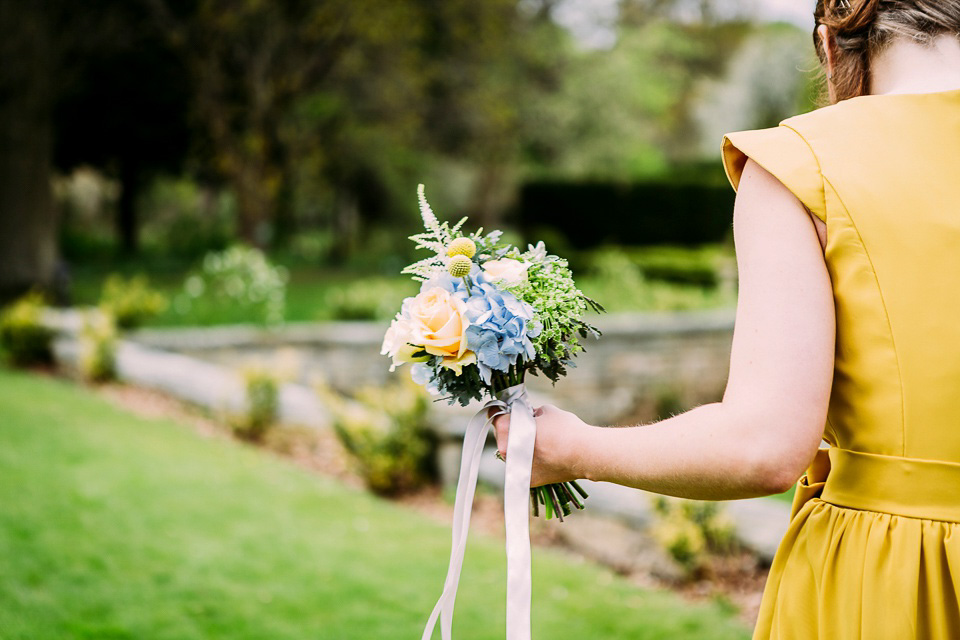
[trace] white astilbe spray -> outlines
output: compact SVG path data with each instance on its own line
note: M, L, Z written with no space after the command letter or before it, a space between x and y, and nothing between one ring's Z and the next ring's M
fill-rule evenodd
M434 255L419 261L403 269L402 273L412 275L415 280L426 281L447 269L446 248L457 235L467 218L462 218L452 229L447 222L439 222L426 199L423 184L418 184L418 195L420 211L426 232L408 237L415 242L418 249L422 248L431 251Z
M418 197L420 210L424 225L427 230L440 233L440 225L425 196L425 188L423 184L418 184Z

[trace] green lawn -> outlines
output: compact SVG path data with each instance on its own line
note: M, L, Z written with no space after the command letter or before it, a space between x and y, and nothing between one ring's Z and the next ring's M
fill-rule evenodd
M380 640L416 638L440 591L449 551L449 529L389 502L347 488L244 445L204 438L178 423L137 418L68 383L0 370L0 639L20 639L283 639ZM748 632L721 603L693 606L668 593L639 590L601 568L572 562L552 550L534 550L534 637L543 639L624 638L748 638ZM503 638L505 565L501 540L471 536L453 625L459 639Z
M343 319L367 319L373 314L386 322L397 312L404 297L416 294L418 284L406 276L359 276L354 273L309 267L299 266L289 269L290 278L286 293L285 321L304 322ZM148 276L152 287L161 291L172 301L180 293L189 270L181 266L157 270L139 268L135 265L125 265L113 270L97 267L78 268L72 282L73 303L83 305L95 305L99 301L104 280L113 272L129 276L143 273ZM222 303L202 317L189 313L179 313L172 303L165 312L148 323L154 326L193 326L207 324L230 324L254 322L243 309Z

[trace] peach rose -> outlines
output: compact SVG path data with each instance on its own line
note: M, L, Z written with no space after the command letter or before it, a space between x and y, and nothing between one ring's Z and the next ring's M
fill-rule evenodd
M466 329L470 325L465 316L466 310L465 303L441 287L433 287L417 295L409 306L410 336L410 343L421 346L430 354L458 361L467 353Z

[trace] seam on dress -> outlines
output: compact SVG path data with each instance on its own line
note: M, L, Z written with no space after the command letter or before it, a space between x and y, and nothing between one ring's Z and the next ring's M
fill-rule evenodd
M869 509L861 509L834 504L819 497L814 497L810 501L817 500L831 509L841 510L848 513L848 514L870 516L872 520L875 520L875 516L884 516L888 518L898 518L923 522L927 522L939 525L948 526L960 526L960 522L956 522L951 520L940 520L932 518L926 518Z
M823 197L823 207L824 219L820 220L826 224L827 212L825 193L825 185L827 181L824 175L818 158L811 145L801 133L791 126L786 124L781 123L780 125L796 134L803 142L807 147L817 166L817 172L820 177L821 183L821 193Z
M904 388L901 369L892 326L877 272L854 219L836 189L829 180L823 177L824 183L829 185L846 213L866 257L875 280L886 320L897 367L901 404L901 456L905 455L905 411Z
M821 222L826 225L828 216L826 197L826 186L829 182L824 175L819 160L810 143L799 131L790 125L781 122L779 126L782 126L791 131L799 137L807 147L817 166L817 172L820 177L821 185L822 202L824 218ZM826 418L826 425L834 440L838 440L837 435L838 435L829 418L829 401L833 394L832 380L831 382L831 393L828 399L828 414ZM826 243L829 243L830 235L828 226L827 233ZM826 263L826 245L823 248L823 256ZM831 188L835 193L836 190L831 183ZM850 218L848 211L846 217ZM846 209L841 200L841 205ZM811 212L815 216L819 219L815 213ZM835 367L832 375L835 375ZM833 348L836 349L836 343ZM818 234L818 242L819 240L819 232Z

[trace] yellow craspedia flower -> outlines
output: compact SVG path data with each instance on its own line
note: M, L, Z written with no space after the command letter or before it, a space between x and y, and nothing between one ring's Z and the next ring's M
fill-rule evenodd
M471 259L476 253L476 244L468 238L464 237L460 237L452 241L447 248L447 255L451 257L461 255Z
M472 263L471 259L465 255L459 254L461 255L454 255L448 265L448 270L451 275L458 278L468 276L471 270Z

